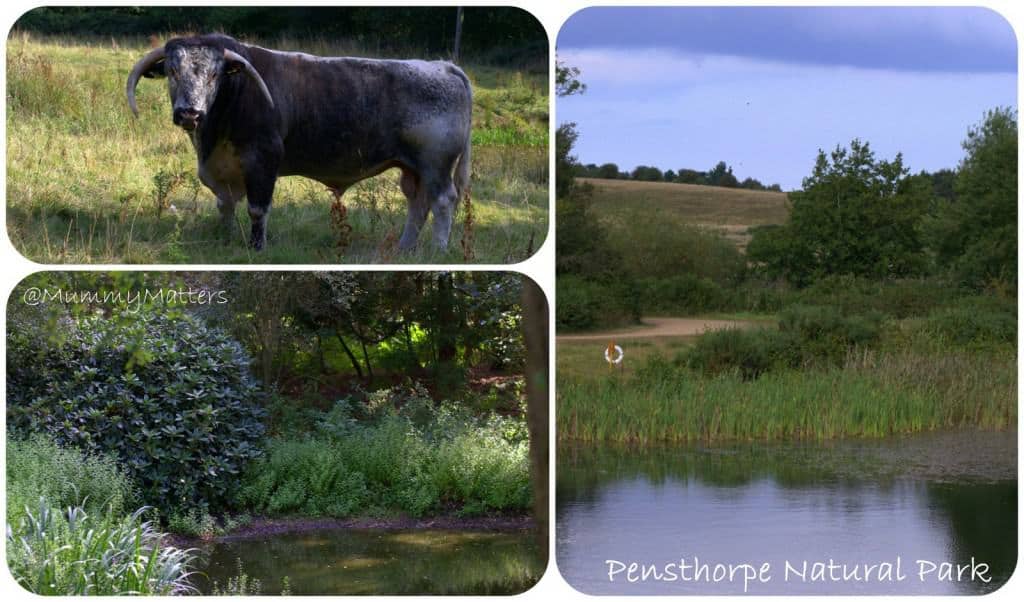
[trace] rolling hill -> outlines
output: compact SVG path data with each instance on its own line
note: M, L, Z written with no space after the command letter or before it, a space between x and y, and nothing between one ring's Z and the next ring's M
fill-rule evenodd
M628 228L638 215L655 213L662 219L685 225L697 226L718 231L743 250L751 238L748 231L751 226L783 223L788 215L788 195L785 193L674 183L582 178L578 182L593 186L592 206L601 221L613 228Z

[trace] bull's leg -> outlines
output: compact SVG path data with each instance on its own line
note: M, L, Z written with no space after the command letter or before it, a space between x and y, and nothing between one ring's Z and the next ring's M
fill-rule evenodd
M248 211L251 221L251 232L250 245L253 249L258 251L263 249L266 243L267 235L267 222L271 204L276 177L274 169L269 176L266 172L251 172L246 174L246 184L248 204Z
M236 204L237 199L234 196L217 194L217 207L221 215L220 224L222 229L225 233L229 233L233 230Z
M416 177L415 173L410 170L403 169L400 186L408 201L408 217L399 244L399 250L406 251L416 246L420 231L426 220L429 209L429 204L426 193L426 185Z
M453 216L453 208L457 206L458 194L453 184L449 179L436 192L431 199L431 207L433 214L433 231L435 243L439 249L446 249L449 239Z

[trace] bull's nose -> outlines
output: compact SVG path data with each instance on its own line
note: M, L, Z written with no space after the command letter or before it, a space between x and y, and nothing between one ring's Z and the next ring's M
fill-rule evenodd
M203 112L192 109L175 109L173 113L173 120L175 124L185 129L190 131L195 129L201 121L203 117Z

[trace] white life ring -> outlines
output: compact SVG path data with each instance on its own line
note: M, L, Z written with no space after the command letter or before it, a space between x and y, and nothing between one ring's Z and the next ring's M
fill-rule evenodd
M614 345L615 356L613 358L609 348L606 348L604 352L604 357L608 363L617 365L621 363L623 359L624 355L623 349L618 345Z

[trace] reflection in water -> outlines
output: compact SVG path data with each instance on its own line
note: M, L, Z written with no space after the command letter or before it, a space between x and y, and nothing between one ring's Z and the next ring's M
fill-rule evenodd
M747 582L750 593L861 593L980 593L993 590L1007 580L1016 563L1016 433L946 433L899 439L812 444L782 444L703 448L699 447L595 449L563 446L559 451L557 502L557 566L569 583L586 593L644 594L743 593L743 575L715 582L641 580L626 583L624 570L611 582L607 572L633 562L660 567L683 560L711 564L769 564L768 582ZM938 580L938 570L919 579L917 561L969 564L988 563L991 582L971 581L969 569L961 580ZM859 578L836 579L811 580L814 562L832 562L850 569L860 565ZM786 570L786 563L799 570L808 561L807 579ZM894 567L892 580L877 578L887 562ZM874 566L871 579L864 579L866 567Z
M275 594L281 591L282 578L287 577L292 594L468 594L519 593L531 587L541 576L543 570L532 534L430 530L394 531L375 529L342 529L338 530L296 533L216 543L204 550L206 579L197 578L197 586L207 594L215 581L223 587L228 579L237 575L237 564L240 559L245 573L261 582L263 594Z

